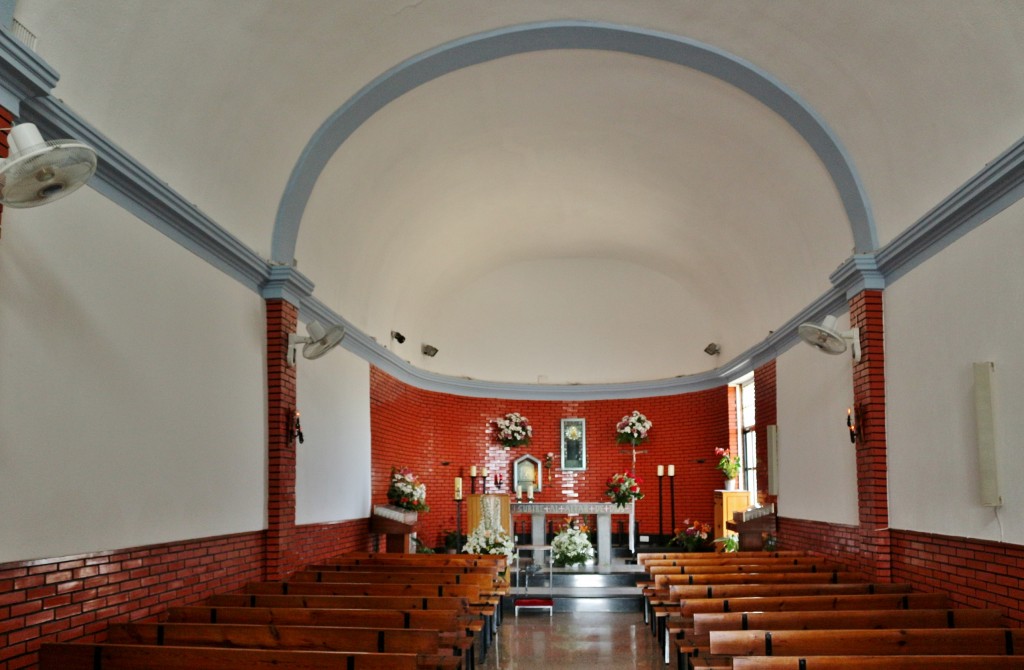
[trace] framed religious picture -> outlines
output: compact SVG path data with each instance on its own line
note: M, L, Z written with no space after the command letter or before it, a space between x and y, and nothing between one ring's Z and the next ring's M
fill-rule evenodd
M586 470L586 454L585 419L578 418L561 419L561 466L563 470Z

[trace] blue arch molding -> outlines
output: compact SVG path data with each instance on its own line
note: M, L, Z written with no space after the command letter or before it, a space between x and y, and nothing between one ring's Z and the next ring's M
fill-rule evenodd
M717 78L741 89L777 113L801 135L823 163L836 188L847 215L856 253L870 253L879 245L868 200L850 158L833 132L814 110L769 73L744 60L712 46L670 34L613 24L575 21L560 21L527 24L481 33L449 42L404 61L370 82L326 120L308 142L290 176L276 215L271 251L273 261L289 265L293 261L301 219L314 186L325 165L349 136L377 111L410 90L456 70L516 54L559 49L585 49L622 52L686 66Z

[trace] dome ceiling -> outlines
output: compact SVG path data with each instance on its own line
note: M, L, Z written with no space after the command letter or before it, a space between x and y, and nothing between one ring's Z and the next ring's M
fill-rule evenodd
M457 377L520 383L597 383L648 380L705 372L745 352L830 288L828 276L857 246L848 211L829 166L794 125L753 94L696 68L618 50L557 49L523 52L447 70L401 94L360 123L317 171L293 241L297 268L315 283L314 297L415 367ZM294 170L320 127L375 78L424 52L481 33L535 22L577 19L658 31L734 55L793 93L845 149L884 245L1024 133L1019 109L1024 102L1024 11L1017 2L900 2L520 2L485 8L474 2L259 2L255 0L96 2L22 2L16 16L40 35L39 53L62 75L55 94L251 248L268 258L274 254L276 217ZM441 349L434 359L419 354L422 341ZM711 341L721 343L722 354L710 358L702 349ZM389 339L392 329L407 335L404 346Z

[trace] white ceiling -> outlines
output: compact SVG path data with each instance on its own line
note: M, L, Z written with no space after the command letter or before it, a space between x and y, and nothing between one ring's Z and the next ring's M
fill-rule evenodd
M322 171L301 220L294 258L326 305L418 367L456 376L511 382L613 382L663 378L706 371L755 344L829 288L828 275L854 250L850 224L824 165L799 134L767 106L723 81L679 65L625 53L588 50L559 50L519 54L453 71L410 91L371 117L341 146ZM767 72L811 107L842 143L862 182L883 245L1024 134L1024 3L956 0L561 1L226 0L20 0L16 16L39 36L39 52L62 76L54 94L258 253L269 258L275 219L290 173L319 126L371 80L422 52L473 34L531 22L576 19L661 31L721 49ZM710 340L722 343L723 355L712 359L701 351ZM422 340L442 349L434 360L419 355ZM409 336L405 346L388 342L392 328Z

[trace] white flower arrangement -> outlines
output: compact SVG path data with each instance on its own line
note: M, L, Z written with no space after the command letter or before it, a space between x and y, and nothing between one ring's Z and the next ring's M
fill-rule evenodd
M527 418L516 412L513 412L493 421L497 441L506 447L511 447L529 444L532 438L532 428Z
M552 540L552 551L555 564L559 566L570 566L578 564L583 565L590 559L594 557L594 549L586 533L585 527L581 529L571 524L562 529Z
M647 439L648 433L652 426L652 422L648 420L646 416L634 410L631 414L624 416L616 426L617 436L618 443L627 443L638 444Z
M398 507L415 511L429 511L429 506L425 503L426 493L426 488L425 484L418 482L412 473L408 468L399 469L392 466L391 478L387 495L389 502Z
M500 528L487 528L482 522L470 534L463 548L463 552L473 554L504 555L510 559L514 551L514 544L509 534Z

